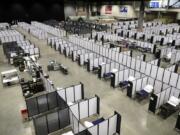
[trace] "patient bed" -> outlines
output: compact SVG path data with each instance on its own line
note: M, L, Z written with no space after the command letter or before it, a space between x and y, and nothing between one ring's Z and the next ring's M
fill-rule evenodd
M110 79L112 74L111 73L110 71L109 73L105 73L103 74L103 78L108 79Z
M180 99L177 98L173 96L171 96L167 103L166 103L160 107L160 111L159 114L164 118L170 117L169 116L177 111L179 107Z
M111 78L112 77L112 73L119 71L117 70L119 69L115 69L115 68L110 71L111 72L105 73L103 74L103 78L107 79L106 80Z
M149 95L153 90L153 86L151 85L146 85L143 89L137 92L136 93L136 98L141 101L142 100L143 100L149 97Z
M119 85L121 88L126 88L128 85L129 81L132 81L136 79L132 76L129 76L129 78L127 80L123 81L120 82Z

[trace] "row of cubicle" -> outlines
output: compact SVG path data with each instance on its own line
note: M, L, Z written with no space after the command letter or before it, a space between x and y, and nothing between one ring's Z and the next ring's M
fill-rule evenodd
M33 120L35 131L37 135L47 135L51 133L59 132L61 134L92 135L102 135L106 134L111 135L116 134L120 134L121 122L121 115L115 111L113 115L108 118L101 117L100 108L100 99L97 95L91 98L84 98L84 86L82 83L70 86L65 88L61 88L55 87L52 81L48 78L41 71L40 76L43 81L46 92L44 92L41 94L35 95L29 98L25 98L28 113L28 117Z
M156 112L159 107L167 103L169 104L166 107L175 111L177 106L179 102L178 100L180 92L179 83L179 76L177 73L173 72L175 67L174 66L167 68L169 69L164 69L158 66L158 62L157 60L150 62L146 62L140 59L134 58L125 53L126 54L113 51L109 48L98 45L93 42L93 41L76 36L69 36L69 41L59 37L52 37L48 39L48 43L54 48L62 53L63 53L70 57L75 61L77 60L79 61L82 59L81 65L88 65L90 62L87 61L98 59L97 65L93 64L90 69L98 68L98 73L105 74L107 75L107 73L101 71L102 66L110 65L106 69L111 69L110 67L114 67L110 70L106 72L110 73L110 77L112 86L121 83L116 79L123 78L120 80L128 82L127 92L127 96L134 98L134 94L141 95L145 91L145 95L148 93L149 96L151 96L149 106L149 111ZM74 58L72 57L74 52L76 52ZM130 80L128 79L133 76L133 79ZM149 86L153 86L150 90ZM119 66L113 66L117 64ZM120 66L122 68L116 68Z

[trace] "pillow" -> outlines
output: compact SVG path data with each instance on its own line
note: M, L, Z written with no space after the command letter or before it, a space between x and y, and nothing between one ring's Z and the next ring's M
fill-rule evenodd
M88 128L93 126L94 125L90 122L86 121L84 123L85 127L87 127Z
M180 102L180 99L177 98L173 96L171 96L169 100L171 103L177 106Z

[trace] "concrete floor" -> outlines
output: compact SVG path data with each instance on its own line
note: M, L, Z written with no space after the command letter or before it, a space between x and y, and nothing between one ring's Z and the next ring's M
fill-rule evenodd
M42 55L38 62L43 66L44 71L50 75L50 79L54 82L55 86L59 87L63 87L78 83L83 82L85 86L85 97L91 97L96 94L100 97L101 101L101 115L105 116L105 118L113 114L115 110L122 115L122 121L121 134L124 135L176 135L180 134L174 130L175 123L177 118L177 114L172 115L172 116L165 120L147 111L148 103L139 103L131 99L126 96L126 92L122 92L119 88L113 89L110 85L110 81L105 81L98 79L96 75L87 72L85 68L81 67L76 63L72 62L72 60L61 55L57 52L55 52L52 48L48 47L46 41L38 40L34 37L29 35L18 27L18 31L26 35L27 39L30 39L32 43L39 47ZM0 135L34 135L34 131L32 122L23 123L20 114L20 110L25 107L24 99L22 95L20 86L16 86L5 88L4 89L0 83ZM60 72L56 71L52 72L47 72L47 65L49 60L54 59L61 63L65 64L69 69L69 75L64 75ZM9 68L14 68L7 64L3 55L1 47L0 58L0 72Z

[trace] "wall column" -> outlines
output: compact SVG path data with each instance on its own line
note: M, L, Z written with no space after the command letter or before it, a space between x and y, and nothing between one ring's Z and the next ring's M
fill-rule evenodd
M138 29L140 30L144 29L143 28L144 14L145 6L144 0L141 0L140 8L139 12L138 25Z

